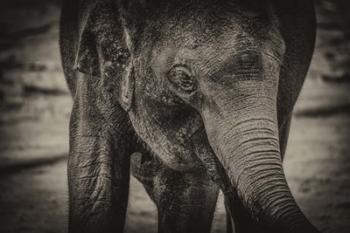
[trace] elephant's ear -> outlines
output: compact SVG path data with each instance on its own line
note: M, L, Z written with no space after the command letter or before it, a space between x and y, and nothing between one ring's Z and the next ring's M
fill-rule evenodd
M79 36L76 51L75 68L84 73L91 74L95 76L100 76L104 66L125 66L129 55L125 42L123 32L123 28L120 23L117 10L113 0L88 0L86 1L80 1L79 14L78 16L79 20L78 24L79 28Z
M106 102L116 101L114 97L118 98L121 105L128 111L132 104L134 83L132 73L132 63L129 50L127 47L126 39L124 35L124 28L120 21L119 12L113 0L88 0L81 3L79 10L79 36L76 50L76 54L74 68L80 72L100 78L100 90Z
M138 40L140 35L142 35L144 27L147 17L151 15L150 9L152 8L154 4L153 2L158 2L160 1L148 0L117 0L118 4L118 8L120 16L121 21L124 27L124 31L128 48L132 53L137 49L136 47L140 44Z

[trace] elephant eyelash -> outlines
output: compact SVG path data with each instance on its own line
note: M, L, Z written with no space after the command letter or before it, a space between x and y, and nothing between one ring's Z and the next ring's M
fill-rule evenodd
M169 81L174 85L176 90L182 91L186 93L193 93L197 88L197 84L195 78L194 80L194 76L186 66L182 65L176 65L169 71L167 76Z

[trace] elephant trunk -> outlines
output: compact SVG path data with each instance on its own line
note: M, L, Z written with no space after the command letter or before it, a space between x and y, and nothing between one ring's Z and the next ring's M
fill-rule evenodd
M256 106L249 110L245 109L245 113L237 114L240 110L234 109L225 113L222 111L218 114L210 110L203 113L205 125L209 141L214 151L225 170L233 188L235 189L241 202L246 210L260 229L264 229L268 232L291 233L314 233L319 232L307 219L301 211L292 195L287 183L283 169L280 152L278 126L275 107L270 103L256 101Z

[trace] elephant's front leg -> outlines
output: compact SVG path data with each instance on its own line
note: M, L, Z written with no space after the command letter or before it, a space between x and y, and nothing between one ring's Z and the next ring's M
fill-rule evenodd
M102 232L106 233L119 232L123 231L128 194L129 170L129 164L126 158L119 158L123 156L112 150L109 139L102 135L94 137L80 135L73 141L75 145L70 154L68 166L69 184L69 232L74 233L95 233Z
M211 226L216 204L218 192L218 187L207 178L204 176L198 176L190 174L177 174L172 171L166 171L162 177L158 177L155 181L156 200L158 211L158 225L159 233L194 233L198 232L205 233L209 233L211 229Z
M195 233L199 232L204 233L210 233L212 221L215 210L219 187L208 178L204 172L199 174L183 173L177 172L163 166L156 172L153 178L153 182L143 182L144 185L147 191L156 204L158 211L158 233Z
M114 134L107 128L102 116L93 109L94 104L85 100L83 94L80 99L75 100L71 121L70 130L70 152L68 166L69 200L69 233L110 233L123 232L128 198L129 180L129 158L131 153L127 136L125 127L127 124L121 111L119 118L114 123L115 128L113 130Z

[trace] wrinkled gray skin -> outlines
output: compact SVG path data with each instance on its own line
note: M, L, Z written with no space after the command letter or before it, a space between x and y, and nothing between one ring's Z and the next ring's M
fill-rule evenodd
M227 231L232 232L233 222L237 233L314 233L318 232L309 222L298 207L288 187L282 167L282 159L286 148L291 114L305 77L314 47L315 23L312 1L300 0L226 0L159 1L153 0L67 0L63 3L60 40L64 70L74 101L70 125L69 188L69 233L123 232L127 204L130 167L133 175L141 181L158 208L159 232L184 233L209 232L219 189L224 192L227 215Z

